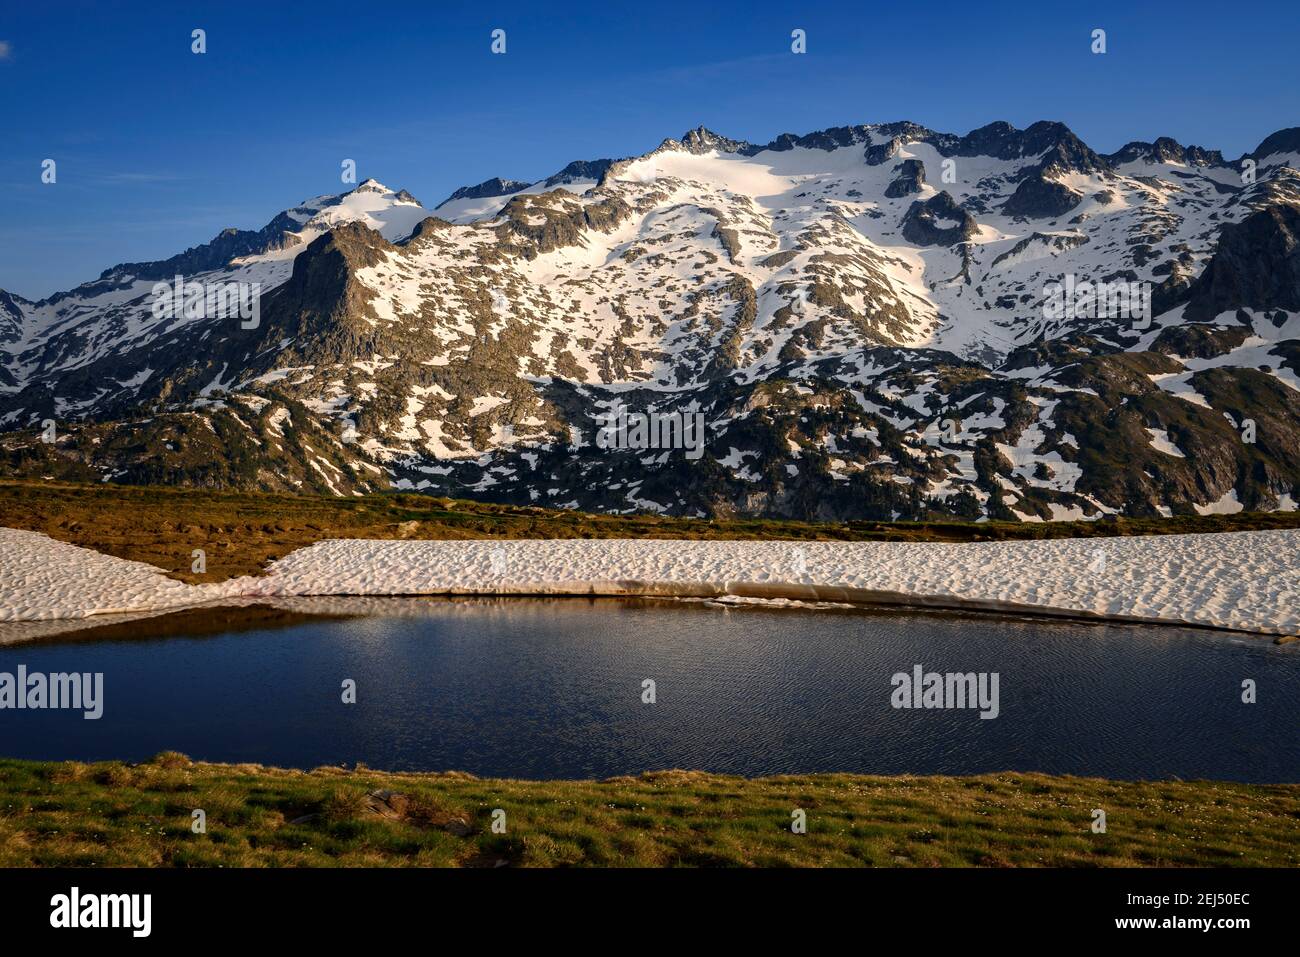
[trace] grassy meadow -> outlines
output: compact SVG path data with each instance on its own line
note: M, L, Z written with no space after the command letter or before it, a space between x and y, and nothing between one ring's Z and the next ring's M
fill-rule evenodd
M963 777L884 777L835 774L748 779L694 772L666 771L600 781L531 781L479 779L467 774L390 774L364 769L321 768L308 772L249 765L200 764L172 752L142 764L0 761L0 866L155 867L346 866L526 867L1017 866L1300 866L1300 786L1174 781L1143 783L1011 773ZM1107 832L1092 833L1093 808L1106 810ZM797 808L806 813L806 834L791 830ZM194 809L206 814L206 833L192 831ZM504 811L504 834L492 830L495 810Z

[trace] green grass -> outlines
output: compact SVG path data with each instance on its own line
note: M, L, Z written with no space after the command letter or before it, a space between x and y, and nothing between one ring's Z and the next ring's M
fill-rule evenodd
M986 522L880 522L814 523L760 519L704 520L642 515L616 516L400 494L339 497L128 486L0 481L0 526L39 531L66 542L154 565L183 581L213 581L260 572L270 561L324 538L507 539L532 538L633 538L840 541L976 541L1143 535L1300 527L1300 513L1244 513L1229 515L1047 523ZM190 553L200 547L207 553L207 574L192 574Z
M879 777L838 774L757 779L674 771L597 782L488 780L461 774L400 774L327 768L306 772L247 765L208 765L169 752L139 766L0 760L0 866L723 866L1295 866L1300 864L1300 785L1260 786L1210 782L1127 782L1013 773L963 777ZM1107 811L1107 833L1091 832L1093 807ZM807 813L807 834L791 833L793 810ZM206 811L207 833L191 832L193 809ZM505 834L492 831L493 810L505 810Z

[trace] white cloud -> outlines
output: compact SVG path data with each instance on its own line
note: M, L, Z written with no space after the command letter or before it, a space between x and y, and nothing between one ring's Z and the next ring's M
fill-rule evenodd
M9 58L12 50L11 44L7 41L0 41L0 60L4 60Z

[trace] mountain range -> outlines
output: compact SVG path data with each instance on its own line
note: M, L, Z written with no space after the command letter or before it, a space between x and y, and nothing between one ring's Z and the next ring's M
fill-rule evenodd
M961 136L905 122L841 127L751 145L699 127L638 157L577 161L536 183L494 176L427 209L411 194L368 180L339 195L316 197L277 214L260 230L232 229L163 261L118 264L85 284L35 303L0 289L0 474L11 477L360 494L384 489L592 511L820 519L957 517L1026 520L1295 509L1300 485L1300 128L1281 129L1239 160L1163 137L1100 155L1061 123L991 124ZM600 429L618 409L646 417L701 416L703 451L599 442ZM158 310L160 284L257 289L256 321L206 310Z

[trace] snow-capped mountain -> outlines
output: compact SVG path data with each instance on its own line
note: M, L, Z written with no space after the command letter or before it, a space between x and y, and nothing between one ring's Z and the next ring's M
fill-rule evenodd
M1027 519L1295 507L1300 477L1300 129L1280 130L1239 161L1163 138L1100 156L1059 122L1019 130L999 122L958 137L906 123L836 128L754 146L698 128L639 157L579 161L533 184L499 177L457 190L433 210L374 181L282 211L259 231L232 230L163 262L119 264L83 286L34 303L0 290L0 474L357 493L388 488L569 508L829 518L947 515ZM158 307L178 275L187 286L258 291L258 315ZM648 422L700 421L703 438L694 448L607 439L602 424Z

